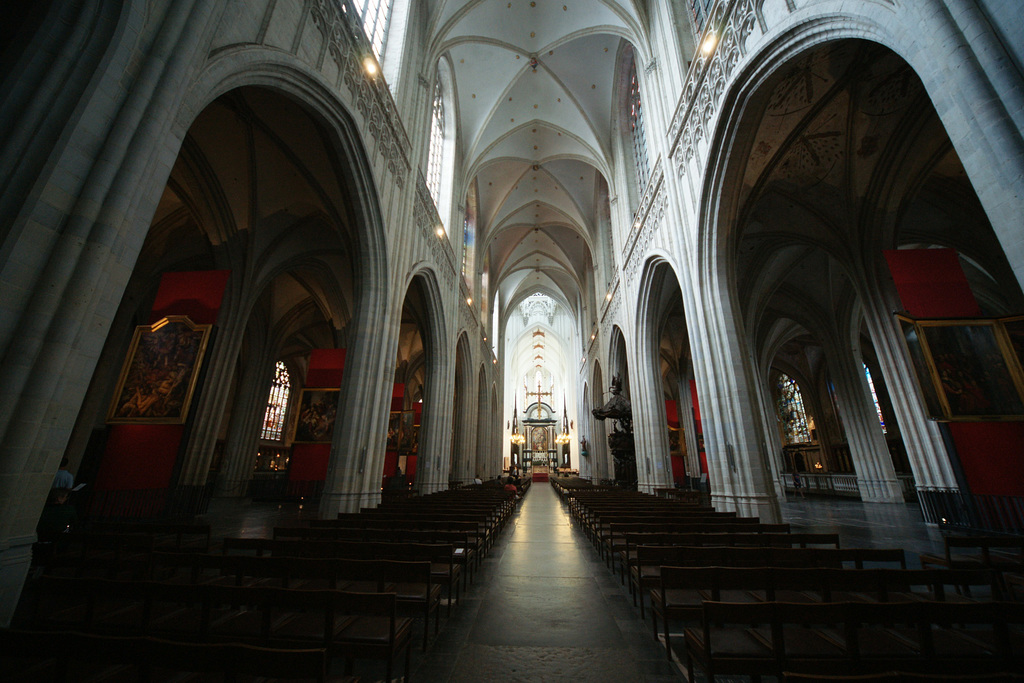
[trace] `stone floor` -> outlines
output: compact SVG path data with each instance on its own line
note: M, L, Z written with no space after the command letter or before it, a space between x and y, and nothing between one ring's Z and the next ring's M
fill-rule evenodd
M533 487L483 563L485 567L450 618L442 618L441 631L426 653L414 646L411 677L416 683L519 682L559 682L563 681L655 683L686 680L679 665L666 661L663 646L652 639L649 623L642 622L627 593L569 518L550 485L538 484ZM782 516L796 530L839 532L843 547L903 547L907 552L908 566L918 566L916 553L942 551L941 533L924 525L918 506L873 504L811 497L790 499L781 504ZM298 525L317 514L316 506L249 504L231 500L215 500L208 515L215 536L269 536L274 526ZM364 680L373 680L373 670Z

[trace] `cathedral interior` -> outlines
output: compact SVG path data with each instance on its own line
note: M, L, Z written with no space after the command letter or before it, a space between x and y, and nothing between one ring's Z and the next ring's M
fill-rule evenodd
M17 626L45 569L49 520L70 534L100 534L105 525L202 523L215 538L249 537L414 501L480 495L504 511L478 557L480 575L452 612L453 594L412 631L412 677L418 680L694 680L681 637L651 635L607 561L590 496L599 492L694 505L794 532L838 533L843 546L902 547L915 569L961 534L1018 542L1015 571L1024 571L1024 189L1024 15L1014 0L38 0L0 13L0 293L0 626ZM392 678L391 660L361 671L362 681ZM999 579L1004 598L1024 594L1024 579ZM518 503L497 496L509 476L518 479ZM550 610L578 612L572 627L550 623ZM601 599L581 608L582 581Z

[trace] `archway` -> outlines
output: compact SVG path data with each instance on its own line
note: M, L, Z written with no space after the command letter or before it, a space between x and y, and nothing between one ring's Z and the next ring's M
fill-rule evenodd
M839 40L818 45L777 66L756 88L743 94L743 114L723 128L731 160L709 165L715 189L709 209L714 213L706 237L713 237L713 270L720 278L714 294L727 325L737 332L737 356L747 355L740 347L751 348L762 369L718 379L767 383L769 365L804 367L809 401L828 414L837 402L844 429L826 428L827 448L848 448L857 473L856 492L865 501L899 502L904 499L863 367L870 359L888 390L894 416L918 489L956 490L959 483L938 426L926 417L893 313L904 308L892 281L885 251L938 246L955 249L981 316L1020 309L1022 296L1008 261L920 79L902 58L881 45L861 40ZM739 488L767 489L773 463L756 464ZM765 411L774 402L764 384L755 393ZM771 440L775 416L763 419L765 441Z
M333 351L345 346L346 329L364 293L361 283L371 276L355 257L358 242L368 242L352 221L358 212L351 200L353 162L330 123L298 101L273 90L252 86L235 89L215 99L194 119L185 136L142 247L67 448L69 459L82 462L79 472L94 484L92 509L108 508L116 513L121 498L144 490L153 501L142 514L151 515L203 510L213 490L230 495L245 495L257 457L260 423L266 411L266 396L276 360L286 360L296 373L296 386L303 386L313 349ZM214 325L198 370L190 411L174 425L160 425L140 414L130 430L123 419L110 419L108 406L122 399L114 387L137 325L155 322L168 315L187 315L195 322ZM330 435L324 433L321 447L302 475L306 493L319 494L325 480L331 449ZM144 470L132 454L141 439L162 445ZM327 402L336 407L342 380L340 364L329 395ZM288 455L278 474L293 482L298 469ZM285 426L275 447L289 450L293 423Z
M693 365L691 355L685 310L678 278L669 262L658 259L648 263L641 286L642 328L639 332L645 352L643 356L648 364L644 371L649 374L652 385L650 395L658 402L649 426L653 431L648 438L653 448L658 450L656 464L666 469L664 484L671 483L680 487L697 485L707 470L706 461L701 462L698 436L695 425Z

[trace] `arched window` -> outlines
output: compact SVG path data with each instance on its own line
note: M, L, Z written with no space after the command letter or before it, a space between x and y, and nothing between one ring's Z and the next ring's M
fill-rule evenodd
M426 183L436 206L440 207L440 195L442 164L444 147L445 121L441 83L439 78L435 84L432 110L429 153Z
M388 25L391 13L392 0L355 0L354 4L362 20L364 31L371 44L375 56L379 62L383 53L388 31Z
M703 31L707 23L714 0L690 0L690 6L692 14L693 24L695 34L699 37Z
M634 63L630 71L629 112L629 118L636 171L638 192L642 192L646 186L649 174L647 149L643 116L641 104L641 98L635 63Z
M289 394L291 386L289 373L283 362L278 361L275 367L275 375L270 389L265 416L260 438L266 440L281 440Z
M862 363L864 371L871 394L876 412L883 434L887 434L887 430L884 418L880 406L877 395L870 372L866 364Z
M811 441L807 417L799 386L795 380L783 373L779 373L777 380L778 397L777 402L778 415L782 424L785 444L807 443Z
M470 224L468 212L464 219L463 228L463 244L461 274L465 280L467 273L467 268L470 245L472 237L470 233Z

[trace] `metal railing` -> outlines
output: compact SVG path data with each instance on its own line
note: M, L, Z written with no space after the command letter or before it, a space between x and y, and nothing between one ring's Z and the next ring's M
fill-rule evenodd
M971 495L962 493L959 489L937 488L919 488L918 493L925 521L947 528L993 533L1024 534L1024 497L981 494Z

